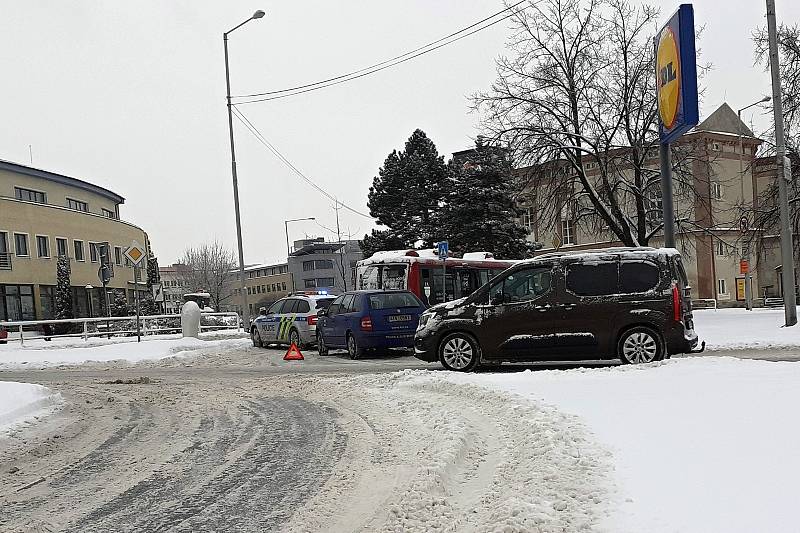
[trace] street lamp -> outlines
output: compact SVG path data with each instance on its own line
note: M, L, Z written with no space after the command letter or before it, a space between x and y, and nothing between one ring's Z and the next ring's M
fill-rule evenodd
M290 254L289 238L288 233L288 223L291 222L302 221L315 220L315 217L309 217L305 218L302 218L286 220L284 221L285 225L286 244L287 250L287 270L288 268L288 258ZM293 274L292 277L292 292L296 291L295 290L295 282Z
M89 318L93 318L93 306L91 292L94 288L91 284L87 284L85 287L87 294L87 295Z
M226 93L228 117L230 142L232 175L238 250L239 266L240 296L241 300L243 324L249 324L249 313L245 283L244 268L244 261L241 226L239 200L238 183L236 163L233 126L228 53L228 35L251 20L263 18L266 12L258 9L252 16L227 32L223 33L225 65L226 83Z
M743 138L741 114L745 110L763 103L770 102L771 96L764 96L763 98L738 110L737 114L739 121L738 125L739 155L739 167L742 205L745 206L745 194L743 156ZM752 277L749 266L749 242L743 240L741 259L747 262L748 270L745 274L745 301L747 310L752 310ZM742 233L746 229L742 226ZM752 175L752 167L751 169L751 177Z

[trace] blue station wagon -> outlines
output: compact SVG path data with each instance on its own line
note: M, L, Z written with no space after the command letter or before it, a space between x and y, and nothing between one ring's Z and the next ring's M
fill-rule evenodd
M319 355L326 355L331 348L346 348L351 359L355 359L363 355L366 350L390 348L412 348L420 314L425 310L425 306L413 293L403 290L362 290L347 292L337 297L327 309L320 311L316 332Z

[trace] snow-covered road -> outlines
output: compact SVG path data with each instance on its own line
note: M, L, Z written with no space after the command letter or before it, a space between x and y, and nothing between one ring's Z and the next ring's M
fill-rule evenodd
M41 385L8 381L0 381L0 439L16 432L23 430L26 425L39 418L47 415L58 409L62 402L60 395Z

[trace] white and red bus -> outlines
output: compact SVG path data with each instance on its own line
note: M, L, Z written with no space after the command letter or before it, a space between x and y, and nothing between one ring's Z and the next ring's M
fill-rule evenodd
M477 252L465 253L463 258L450 257L446 259L443 279L443 261L437 257L435 250L398 250L377 252L372 257L357 262L355 285L357 289L407 289L422 299L427 305L431 305L467 296L501 272L517 262L513 260L495 260L489 252Z

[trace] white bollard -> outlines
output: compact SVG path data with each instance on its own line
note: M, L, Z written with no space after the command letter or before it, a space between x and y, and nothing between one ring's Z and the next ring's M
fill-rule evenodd
M183 337L193 337L198 338L200 333L201 311L196 302L192 301L188 301L182 306L181 313L181 325Z

